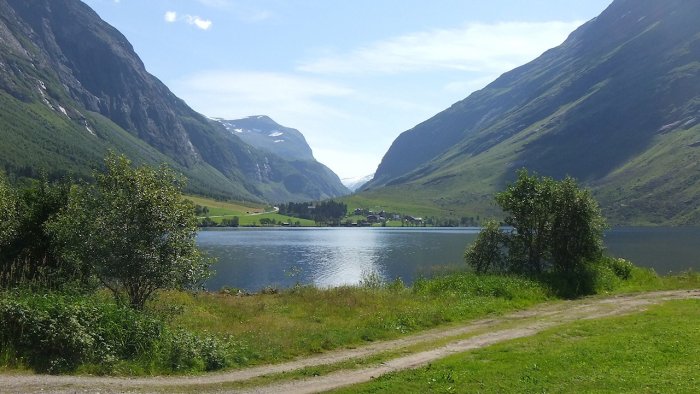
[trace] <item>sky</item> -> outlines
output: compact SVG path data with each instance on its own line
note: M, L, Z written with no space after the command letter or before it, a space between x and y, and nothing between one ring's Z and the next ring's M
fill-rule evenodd
M499 75L534 59L546 50L562 43L574 29L603 12L611 0L286 0L83 0L105 20L122 32L134 47L147 69L194 109L206 116L233 119L266 114L283 126L295 128L304 134L316 157L343 178L359 177L373 174L384 155L398 135L431 117L496 79Z

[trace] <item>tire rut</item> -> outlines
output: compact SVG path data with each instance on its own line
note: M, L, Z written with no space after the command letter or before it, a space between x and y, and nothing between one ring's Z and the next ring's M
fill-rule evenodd
M267 365L234 371L187 377L156 377L138 378L0 374L0 391L12 393L64 393L87 392L114 393L135 392L223 392L299 394L321 392L367 381L387 373L419 367L450 355L488 346L505 341L534 335L545 329L581 319L591 319L622 315L641 311L651 305L671 300L694 298L700 298L700 290L681 290L643 293L551 303L507 314L498 318L478 320L455 327L434 329L399 339L380 342L352 349L340 350L279 364ZM295 371L305 368L326 365L368 357L413 346L456 338L445 345L394 358L378 365L358 369L344 370L321 376L273 384L245 390L225 390L220 386L264 376ZM456 339L461 336L491 328L494 330L465 339ZM497 327L509 323L507 329Z

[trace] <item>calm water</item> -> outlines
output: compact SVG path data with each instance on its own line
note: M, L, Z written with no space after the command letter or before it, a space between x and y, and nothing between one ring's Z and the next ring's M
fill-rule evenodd
M389 281L400 276L408 284L421 275L428 276L434 273L463 267L463 251L476 237L479 229L467 228L283 228L247 229L206 230L199 233L197 242L205 250L219 259L214 277L208 281L207 286L211 291L227 286L257 291L266 286L289 287L296 283L311 284L323 287L358 283L366 273L376 272ZM653 268L660 273L677 272L691 268L697 270L700 266L700 228L622 228L609 231L604 239L611 254L629 259L639 265Z

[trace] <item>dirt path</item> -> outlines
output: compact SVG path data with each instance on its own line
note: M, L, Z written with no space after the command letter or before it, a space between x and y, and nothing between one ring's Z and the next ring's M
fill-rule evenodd
M267 375L289 372L304 368L337 363L350 360L363 358L416 345L426 345L443 339L450 343L395 358L381 364L359 369L345 370L302 380L289 381L243 391L250 393L314 393L368 381L385 373L418 367L449 355L487 346L509 340L533 335L547 328L582 319L590 319L627 314L641 311L650 305L677 299L700 298L700 290L686 291L671 291L635 294L601 299L588 299L547 304L495 318L475 321L456 327L436 329L395 340L380 342L354 349L340 350L281 364L256 367L242 370L191 377L124 378L30 375L0 375L0 392L17 393L40 392L65 393L88 392L112 393L131 392L226 392L224 385ZM485 332L462 340L458 337L479 332Z

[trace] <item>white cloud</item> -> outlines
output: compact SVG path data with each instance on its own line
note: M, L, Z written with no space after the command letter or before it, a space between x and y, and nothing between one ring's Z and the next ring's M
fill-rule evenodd
M177 21L177 13L173 11L167 11L164 16L164 20L169 23L172 23Z
M199 16L185 15L184 18L187 23L191 25L194 25L199 28L203 30L207 30L212 26L212 22L213 21L200 18Z
M213 24L211 20L204 19L200 17L186 14L187 15L178 16L177 12L173 11L167 11L164 15L164 20L169 23L173 23L179 21L183 21L188 24L193 25L200 29L205 30L210 29Z
M412 33L377 42L358 48L347 53L328 56L301 63L298 69L306 72L330 74L359 74L396 73L441 70L452 70L476 72L500 72L517 66L532 59L547 49L560 44L570 32L583 23L578 21L572 22L544 22L540 23L512 22L492 24L472 24L456 29L441 29Z
M235 119L257 114L268 115L281 124L301 130L312 147L317 158L323 157L325 163L335 169L345 165L340 156L329 154L317 147L332 147L345 144L338 136L336 128L329 125L357 124L356 115L351 116L338 106L334 105L335 100L353 99L355 91L339 84L326 81L322 79L282 73L264 72L243 72L220 70L197 73L170 84L173 92L187 101L188 105L205 115L230 119ZM374 160L380 156L382 152L374 152Z
M340 85L313 78L299 77L281 73L218 71L211 71L196 74L175 82L172 88L191 105L201 112L207 115L226 118L237 118L257 114L266 114L287 122L294 127L302 127L296 119L306 118L309 123L319 118L330 119L349 119L348 115L332 107L327 101L352 95L353 90Z

